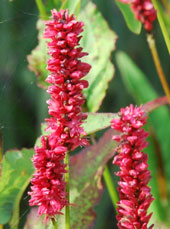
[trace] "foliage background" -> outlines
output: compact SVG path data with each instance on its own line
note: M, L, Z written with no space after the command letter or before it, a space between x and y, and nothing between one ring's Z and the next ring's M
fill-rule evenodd
M0 15L0 42L1 46L0 63L0 135L2 139L3 152L12 149L25 147L29 148L33 146L37 138L40 134L40 124L47 115L47 107L46 102L47 96L46 92L37 86L35 75L28 68L27 58L26 57L37 44L37 37L36 22L39 16L37 8L34 0L25 1L19 0L14 0L10 2L7 0L1 0ZM114 0L96 0L94 1L108 23L110 28L115 31L118 36L116 47L116 51L121 50L125 51L137 64L146 74L153 86L160 96L164 94L161 87L145 38L145 30L138 36L129 31L126 25L121 13ZM110 83L107 94L99 111L106 112L116 112L122 107L135 102L127 90L126 86L123 82L115 60L115 51L111 59L116 68L115 76ZM113 223L114 211L107 190L105 190L99 206L96 206L97 216L96 229L108 228L112 228ZM156 35L156 40L162 64L166 75L170 75L169 57L159 26L156 21L154 31ZM20 228L22 229L28 209L27 202L28 199L26 191L22 199L20 216L21 216ZM168 78L169 83L170 85L170 78Z

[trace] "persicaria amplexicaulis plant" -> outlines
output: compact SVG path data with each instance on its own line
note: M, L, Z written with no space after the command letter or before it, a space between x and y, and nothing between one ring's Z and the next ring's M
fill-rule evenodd
M86 55L79 46L79 42L82 37L78 35L83 31L83 23L77 21L73 15L69 16L68 11L64 10L58 11L52 9L52 16L51 20L45 22L46 27L44 33L44 38L49 39L48 44L49 51L48 53L51 57L48 61L48 69L50 73L46 80L50 85L47 91L52 98L47 101L50 118L46 118L47 126L46 130L50 133L41 137L41 147L35 146L36 153L33 158L33 162L36 169L32 180L32 184L30 193L31 197L29 202L31 206L38 206L38 212L40 215L45 214L47 219L61 213L62 209L70 204L67 198L66 183L64 180L64 176L67 172L64 160L67 154L72 150L81 145L85 146L88 145L88 140L81 137L87 135L81 126L87 116L82 113L81 105L83 105L85 101L82 90L88 87L88 82L82 79L89 71L91 66L81 61L80 58ZM117 149L119 154L115 157L113 163L119 165L121 171L116 174L120 176L119 189L120 200L118 204L118 224L119 228L138 229L145 229L152 214L147 215L147 210L153 199L150 193L150 189L147 185L150 178L150 173L147 169L147 155L141 151L147 146L146 139L148 135L141 127L145 124L147 118L141 108L137 108L132 105L130 107L122 108L120 114L120 119L116 119L112 120L112 128L122 132L121 136L112 137L121 144Z
M148 134L145 130L141 128L145 125L147 117L141 107L136 107L132 105L125 108L121 108L119 114L119 118L113 119L110 126L121 133L121 135L114 135L112 140L116 140L119 144L117 148L118 155L114 156L113 164L120 166L120 171L115 174L120 177L118 192L119 192L120 199L117 210L118 212L117 218L118 222L118 227L121 229L147 229L149 220L152 214L153 213L147 214L147 210L153 200L151 193L151 188L147 185L151 177L148 168L148 156L142 151L148 144L146 141ZM154 226L153 225L148 228L150 229Z
M168 21L170 14L167 0L124 0L108 1L103 9L103 1L96 1L96 6L93 0L83 1L66 0L62 1L52 0L35 0L39 11L37 18L38 37L37 46L28 57L29 67L37 76L37 85L48 91L37 88L31 75L25 65L21 64L21 71L17 66L17 71L10 70L10 66L14 66L22 60L24 54L28 49L23 52L17 51L33 44L35 40L28 45L28 39L22 39L22 42L17 42L20 37L34 37L36 31L32 30L36 17L32 17L36 12L34 6L27 9L27 5L12 7L16 1L9 4L3 4L9 14L0 24L4 33L2 39L3 49L7 44L7 49L5 53L10 58L3 58L1 65L5 67L0 78L1 91L0 128L0 227L18 228L22 227L26 229L30 228L87 229L91 228L104 229L147 229L156 228L169 229L168 206L168 197L170 193L169 177L170 171L169 142L170 124L169 106L165 106L170 100L170 89L164 72L168 72L168 53L162 43L164 39L170 54L170 43L168 31L170 27ZM16 9L24 6L18 16L24 16L21 23L22 28L18 30L18 20L14 29L9 30L12 17L17 13ZM122 97L126 103L133 98L135 102L147 103L139 107L132 105L122 109L115 115L116 107L122 107ZM48 114L42 126L42 138L34 139L39 132L39 122L48 109ZM11 145L15 147L22 146L33 146L35 141L37 146L28 149L14 150L3 153L3 149L10 149ZM150 145L146 150L148 133L143 129L150 114L148 129L153 132L148 141ZM155 69L166 96L155 98L162 92L155 77ZM25 203L27 199L26 188L31 178L31 184L29 206ZM140 33L142 26L147 39L148 47L141 41ZM119 49L124 42L131 57ZM122 42L116 47L117 35L124 34ZM83 33L84 23L79 21L75 18L74 13L86 23L84 35ZM106 200L108 194L114 209L109 207ZM129 31L121 24L124 16ZM165 63L163 69L159 55L160 46L162 59ZM16 36L12 31L17 31L27 36ZM60 11L52 10L52 17L49 10L54 8L64 9ZM26 93L17 100L21 90ZM123 89L119 75L123 78L124 87ZM18 43L11 51L13 41ZM142 65L144 74L136 64ZM110 168L114 170L115 174L110 175ZM25 24L23 20L27 20L28 16L31 20ZM17 52L16 60L11 54ZM43 101L48 96L46 107ZM152 55L145 56L148 52L147 47ZM130 58L135 57L136 65ZM63 7L68 7L72 15ZM91 145L86 138L88 133ZM26 11L30 14L19 15ZM157 49L155 40L160 44ZM22 107L24 101L28 106ZM109 160L114 161L110 167ZM120 8L123 18L118 12ZM11 25L15 26L16 19ZM153 198L157 199L152 205ZM153 23L157 16L157 23ZM86 57L86 50L90 55ZM17 78L23 74L21 80ZM125 97L126 91L130 92ZM87 75L91 67L92 71ZM154 34L152 31L155 25ZM162 32L162 36L157 36Z
M82 79L89 71L91 67L90 65L81 61L80 58L88 54L83 52L81 47L78 47L81 38L80 34L83 30L83 23L77 21L73 15L69 16L68 10L61 10L59 13L55 8L52 12L52 16L51 20L45 22L45 27L44 38L49 39L48 44L49 54L51 57L48 61L48 69L50 73L46 80L52 86L49 86L47 91L52 98L47 101L48 105L48 112L51 117L46 119L48 126L46 130L50 132L50 134L41 137L41 147L35 147L36 154L33 158L33 162L36 170L33 179L31 180L32 184L30 193L31 197L29 202L31 206L34 205L38 206L38 214L47 214L47 217L53 217L57 214L61 214L61 210L66 206L70 204L67 200L67 194L65 188L66 184L63 178L65 173L67 173L65 168L66 166L63 162L66 155L69 151L73 150L77 147L82 145L84 146L88 144L88 140L81 137L86 134L81 125L86 118L86 115L82 113L81 106L85 101L82 91L83 89L88 87L88 82Z

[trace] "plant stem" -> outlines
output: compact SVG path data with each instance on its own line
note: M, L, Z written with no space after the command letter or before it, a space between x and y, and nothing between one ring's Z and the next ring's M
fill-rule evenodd
M46 12L45 8L43 4L42 0L35 0L38 8L39 9L40 17L43 19L47 19L48 18Z
M67 198L68 204L65 208L65 229L70 229L70 207L69 202L70 204L70 199L69 184L69 152L66 153L65 161L64 161L66 165L67 174L66 172L65 176L66 188Z
M166 28L164 21L162 17L160 9L158 5L157 0L152 0L154 7L157 11L157 15L158 19L161 29L162 33L163 33L164 39L168 49L170 55L170 42L169 35Z
M53 225L53 229L58 229L57 223L56 222L54 218L51 218L52 223Z
M168 104L168 100L167 96L162 96L164 97L159 97L156 99L148 102L143 105L143 108L146 113L149 113L158 108L161 106Z
M164 5L164 8L168 10L169 6L168 1L166 0L162 0L162 4Z
M112 178L110 174L108 166L106 164L103 175L108 191L114 207L116 211L116 209L118 200L119 200L117 194L114 184L112 180Z
M154 37L153 39L153 35L149 34L147 34L147 39L151 52L155 66L160 80L165 93L167 95L169 103L170 105L170 90L163 71L162 68L158 54L156 47Z

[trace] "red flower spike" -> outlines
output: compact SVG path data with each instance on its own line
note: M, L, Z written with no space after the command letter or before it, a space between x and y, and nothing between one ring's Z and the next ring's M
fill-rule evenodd
M131 4L132 11L134 12L136 19L140 21L143 25L144 24L145 29L149 32L152 30L153 25L152 25L156 18L157 18L156 11L154 8L153 4L152 4L151 0L118 0L121 2L127 4Z
M81 106L85 101L82 91L83 89L88 87L88 82L82 79L89 71L91 67L89 64L82 62L78 59L88 54L83 52L81 47L77 47L81 38L79 35L83 30L83 23L77 21L73 15L69 16L68 10L62 10L58 12L54 9L52 12L52 16L51 20L45 22L46 27L44 33L44 38L51 39L48 43L49 52L48 52L51 57L48 61L48 65L47 69L51 72L46 81L51 84L47 91L52 97L47 101L48 107L48 112L51 117L46 120L48 126L46 131L50 131L50 135L41 137L41 147L35 147L36 153L33 158L33 162L36 170L33 176L31 190L28 194L32 197L29 202L30 206L37 205L39 215L46 214L46 221L49 217L53 217L57 214L61 214L61 210L68 204L66 197L65 184L63 177L66 172L63 161L67 152L81 145L87 145L88 141L80 136L87 135L81 126L86 115L82 114Z
M142 229L140 228L147 229L147 225L150 218L152 214L147 215L147 210L154 199L153 198L150 192L152 190L148 187L148 183L150 179L150 173L147 168L149 167L147 163L148 157L145 153L141 151L147 146L146 142L146 138L149 134L142 128L146 122L147 117L144 114L144 112L141 107L135 107L132 105L128 106L130 107L122 108L119 114L120 118L111 120L111 127L122 133L118 139L118 135L113 136L113 140L117 141L119 144L117 148L118 155L114 156L113 164L120 166L120 171L114 174L120 177L119 185L118 189L120 200L118 203L118 213L117 217L118 223L118 227L121 229ZM148 228L152 229L153 225Z

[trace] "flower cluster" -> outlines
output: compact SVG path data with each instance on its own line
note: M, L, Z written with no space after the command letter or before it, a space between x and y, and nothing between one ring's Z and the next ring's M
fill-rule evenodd
M122 133L121 135L116 135L112 138L117 141L119 144L117 148L118 155L114 156L113 164L120 166L120 171L115 174L120 177L119 185L118 189L120 200L118 203L118 213L117 217L118 223L118 227L121 229L147 229L147 225L152 213L148 215L147 210L153 200L153 198L150 192L152 190L148 187L148 183L150 179L150 173L147 168L148 166L147 162L148 158L147 154L143 153L142 151L147 145L146 138L148 134L145 130L140 128L146 123L147 118L144 114L144 112L140 107L136 107L132 105L128 107L121 109L119 114L120 118L118 119L113 119L111 123L111 127ZM148 228L150 229L154 226L153 225Z
M157 17L156 12L151 1L152 0L118 0L120 1L127 4L131 4L131 7L136 17L144 26L147 31L151 31L152 30L152 26L153 22L156 18Z
M57 214L60 214L63 207L69 204L67 201L65 189L65 183L63 180L63 175L67 172L63 161L67 152L74 149L80 145L87 145L88 141L81 136L86 134L81 125L86 117L81 111L81 106L85 101L82 91L83 89L88 87L88 82L82 79L89 71L91 67L89 64L83 62L78 59L88 54L83 52L81 47L77 47L81 38L79 35L83 30L83 23L77 21L73 15L69 16L68 11L62 9L59 13L55 8L52 12L52 19L45 22L46 27L44 34L44 38L51 39L48 42L49 54L51 57L48 61L48 65L47 69L50 71L50 75L45 80L51 84L47 91L52 97L47 101L50 118L46 119L48 125L46 130L51 134L41 137L41 147L35 147L36 154L33 158L33 162L36 169L32 182L31 191L28 193L31 195L30 204L39 206L38 213L47 215L47 217L52 217Z

